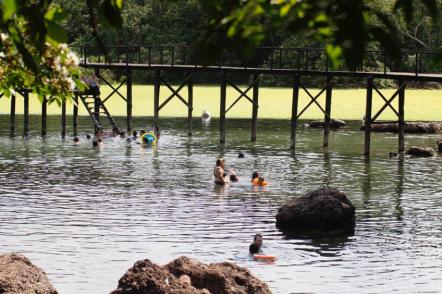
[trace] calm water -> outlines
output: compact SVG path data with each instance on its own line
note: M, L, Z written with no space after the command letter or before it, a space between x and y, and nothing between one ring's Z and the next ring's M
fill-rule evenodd
M249 120L228 120L226 147L218 146L218 121L203 126L200 120L194 120L194 137L187 139L184 119L162 119L163 135L156 149L142 148L138 145L127 146L124 140L117 138L106 139L102 151L93 150L84 135L90 124L86 117L80 121L83 129L80 145L74 146L70 137L64 142L58 137L59 118L51 118L50 136L44 140L39 137L39 117L32 117L33 132L29 140L8 138L6 116L0 118L0 204L0 252L19 251L44 269L61 293L107 293L116 287L118 279L136 260L148 258L162 265L181 255L187 255L206 262L233 261L248 268L267 283L275 293L313 292L318 293L353 293L404 292L435 293L442 290L442 157L391 159L386 156L386 152L396 150L397 136L392 134L373 134L373 159L367 165L362 157L363 135L355 125L331 134L329 152L321 148L322 132L300 127L298 135L298 149L295 157L287 149L289 142L289 121L259 121L258 143L250 144ZM322 185L331 185L345 191L357 208L357 226L354 236L335 238L288 238L275 228L274 217L278 207L288 199ZM223 189L214 187L212 176L214 160L224 156L228 165L237 171L241 181ZM249 259L247 251L253 235L258 232L264 234L265 253L277 255L278 261L272 265L256 263ZM249 184L249 177L254 170L259 170L271 184L263 189L254 189ZM437 135L408 135L406 144L433 146ZM149 123L152 119L137 119L134 124L138 130ZM245 152L246 158L236 158L239 151Z

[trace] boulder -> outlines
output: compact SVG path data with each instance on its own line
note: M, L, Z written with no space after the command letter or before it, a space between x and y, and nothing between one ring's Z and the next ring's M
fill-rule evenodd
M345 121L336 119L331 119L330 122L330 128L335 129L337 129L345 126L346 125ZM320 120L316 120L318 121L313 121L308 124L309 127L314 128L323 128L324 126L324 121Z
M290 200L279 209L276 218L276 226L282 230L298 231L317 230L353 230L355 225L355 207L344 193L334 188L324 187L314 191L310 191L306 195Z
M407 150L406 154L414 156L425 157L429 157L434 156L435 152L433 148L429 147L418 147L415 146L411 147Z
M251 293L264 294L271 293L267 285L254 276L246 269L229 262L209 264L205 264L186 257L181 257L164 266L160 266L153 263L147 259L136 262L133 267L128 270L119 281L118 288L110 293L115 294L131 293L135 294L144 293L191 293L217 294L238 293Z
M30 260L23 255L15 253L7 253L5 254L0 254L0 293L6 293L34 294L55 294L58 292L49 281L44 271L32 264Z
M404 130L405 133L412 133L416 134L423 133L435 133L442 132L442 122L409 122L405 123ZM398 133L399 129L398 123L380 123L378 124L372 124L372 128L371 128L373 132L387 132ZM365 125L361 126L361 130L365 131Z

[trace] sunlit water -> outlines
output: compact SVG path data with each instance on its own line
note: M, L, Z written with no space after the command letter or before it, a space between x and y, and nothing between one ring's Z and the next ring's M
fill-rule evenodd
M440 292L442 288L442 157L428 158L388 158L387 152L397 150L397 136L393 134L373 134L372 161L366 164L362 155L364 134L358 131L356 125L331 133L330 148L326 152L322 147L322 131L299 127L296 156L289 152L289 121L259 121L258 143L250 144L250 120L229 120L227 126L227 144L222 148L218 143L218 121L205 125L195 119L193 137L188 139L184 119L161 119L162 136L157 148L143 148L135 144L129 146L121 138L107 138L101 151L94 150L85 138L86 131L91 129L88 118L81 118L81 142L75 146L70 136L63 142L59 136L59 117L51 117L49 135L45 140L39 137L39 117L32 117L32 132L29 140L8 138L7 117L1 116L0 124L0 252L21 252L46 271L50 279L61 293L107 293L116 287L119 278L136 260L148 258L162 265L183 254L205 262L233 261L248 268L268 284L274 293L316 292L321 293ZM334 238L289 238L276 229L274 217L278 207L290 198L323 185L335 186L345 192L357 208L357 226L354 236ZM241 180L225 188L214 187L212 175L215 159L224 156L228 167L234 168ZM262 264L250 260L247 250L253 235L259 232L264 235L265 253L277 255L278 261L274 264ZM434 146L437 135L406 135L406 144ZM253 170L259 170L271 184L263 189L255 189L248 183ZM138 130L152 120L139 118L133 123ZM237 158L239 150L245 153L245 158Z

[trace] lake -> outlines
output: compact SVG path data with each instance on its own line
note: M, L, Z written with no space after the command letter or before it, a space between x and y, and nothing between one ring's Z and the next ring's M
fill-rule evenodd
M136 144L128 144L121 138L106 138L102 150L95 150L85 136L92 128L88 117L80 117L80 143L76 146L69 135L64 141L60 138L60 117L50 116L48 138L39 137L40 116L31 116L31 134L29 139L8 137L8 118L2 115L0 122L0 252L21 252L44 270L60 293L107 293L116 288L118 280L137 260L148 258L162 265L183 254L205 262L231 261L246 267L268 284L274 293L380 293L403 292L436 293L442 289L442 157L426 158L389 158L386 153L397 150L397 134L372 134L372 156L369 163L362 157L364 136L356 122L341 130L331 132L329 150L322 148L322 131L299 126L296 155L289 151L290 122L286 120L259 120L258 125L258 143L250 143L250 120L227 120L226 146L219 146L218 123L215 119L208 125L195 118L193 137L188 139L185 118L161 119L162 136L156 148L144 148ZM279 206L289 199L325 185L332 186L344 191L357 208L357 224L354 235L316 238L286 236L275 227L275 215ZM236 170L240 180L225 188L214 187L213 168L218 157L225 158L227 167ZM278 261L270 265L251 261L247 249L256 232L264 235L264 252L278 256ZM405 145L433 146L442 135L407 135ZM256 170L260 172L270 184L263 188L253 188L250 184L251 173ZM134 125L138 131L153 122L151 118L135 118ZM246 158L238 158L238 152L243 152ZM17 135L23 130L19 125Z

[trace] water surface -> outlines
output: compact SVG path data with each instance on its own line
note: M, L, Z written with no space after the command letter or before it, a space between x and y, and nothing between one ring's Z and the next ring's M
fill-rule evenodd
M373 151L370 163L366 163L363 156L363 133L359 132L356 124L331 134L329 150L322 149L322 131L299 127L296 155L289 152L289 122L276 120L259 121L258 143L250 144L250 120L228 120L226 147L218 145L218 122L213 120L208 126L195 119L193 137L188 139L184 119L161 119L163 133L157 148L142 148L137 144L128 145L121 138L106 138L102 150L94 150L84 136L91 127L88 118L82 118L80 144L74 145L70 136L64 142L59 136L59 117L51 117L49 135L44 139L39 137L39 116L31 117L33 131L29 139L8 137L7 118L2 116L0 120L0 206L0 252L22 252L46 271L50 279L61 293L107 293L116 287L119 278L137 260L147 258L162 265L183 254L207 262L233 261L248 268L267 283L274 293L355 293L403 292L438 293L442 287L442 183L442 157L428 158L388 158L387 152L397 150L397 136L393 134L373 134ZM323 185L330 185L345 191L357 208L357 227L353 236L326 238L288 237L275 228L274 217L278 207L290 198ZM228 167L234 168L241 180L225 188L214 187L212 173L215 159L224 156ZM278 261L272 265L253 262L246 253L254 233L264 234L265 253L277 255ZM433 146L438 135L406 135L406 144ZM254 170L260 171L270 183L267 187L258 189L250 186L249 178ZM152 119L138 118L133 122L137 129L144 128ZM246 154L244 159L237 158L239 150Z

